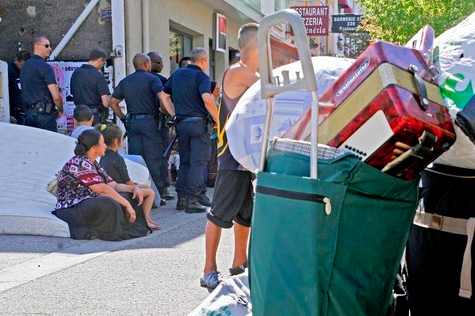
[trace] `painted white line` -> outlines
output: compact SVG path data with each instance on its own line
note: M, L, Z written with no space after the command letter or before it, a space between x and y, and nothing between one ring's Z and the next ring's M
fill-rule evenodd
M98 240L87 241L70 247L57 252L55 252L0 270L0 293L34 280L95 258L101 256L110 252L119 250L147 239L157 237L188 223L204 218L204 214L194 214L178 213L161 220L162 229L144 237L117 242L110 242Z

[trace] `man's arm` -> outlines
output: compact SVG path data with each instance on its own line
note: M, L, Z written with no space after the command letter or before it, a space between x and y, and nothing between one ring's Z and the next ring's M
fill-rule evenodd
M59 118L63 113L63 100L59 91L57 84L49 84L47 87L51 94L52 95L54 104L55 104L59 111L58 116Z
M112 109L115 114L122 120L125 116L121 109L120 110L119 104L122 100L111 97L109 104L109 105Z
M224 83L225 91L226 95L231 98L235 98L241 95L251 86L256 82L259 78L255 72L246 67L233 67L227 71L227 73L224 79Z
M168 94L162 91L157 94L158 97L168 114L172 116L172 117L176 115L175 110L173 104L171 100L171 96Z
M219 118L218 117L218 113L214 98L210 93L203 93L201 96L204 102L205 106L207 110L210 114L215 122L218 122Z
M110 95L104 94L106 95L102 95L101 98L103 107L108 108L109 106L110 100L110 98L111 100Z

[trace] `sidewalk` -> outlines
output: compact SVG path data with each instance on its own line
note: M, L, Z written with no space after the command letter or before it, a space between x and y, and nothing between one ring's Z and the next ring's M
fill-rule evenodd
M206 214L187 214L175 210L175 200L156 210L152 210L152 218L162 224L162 229L146 237L119 242L107 242L98 240L80 241L67 238L32 236L0 235L0 299L1 303L0 315L178 315L187 315L209 294L207 290L199 286L204 260L204 230L206 223ZM232 230L225 230L223 235L218 257L218 264L225 273L232 258ZM207 193L212 196L212 189Z

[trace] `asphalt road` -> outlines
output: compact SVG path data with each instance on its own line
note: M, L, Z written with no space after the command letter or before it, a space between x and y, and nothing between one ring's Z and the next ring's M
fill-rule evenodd
M205 214L188 214L174 210L175 200L167 205L152 211L152 218L162 224L162 230L145 237L121 242L107 242L98 240L80 241L64 238L32 236L0 235L0 315L5 316L18 315L186 315L198 306L209 294L207 290L200 287L199 283L204 261L204 231L206 223ZM224 230L218 254L218 264L224 276L228 276L227 270L231 264L233 241L232 230Z

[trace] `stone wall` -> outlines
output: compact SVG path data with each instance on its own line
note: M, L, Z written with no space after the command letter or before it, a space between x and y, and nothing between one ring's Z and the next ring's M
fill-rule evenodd
M0 59L8 61L13 59L15 54L20 49L26 49L32 52L32 38L37 35L45 35L50 41L54 49L68 31L90 1L86 0L8 0L0 2L1 9L0 34ZM87 60L90 50L94 48L102 48L109 54L112 50L112 35L110 14L108 18L103 16L110 8L110 0L100 0L96 6L63 50L55 60Z

